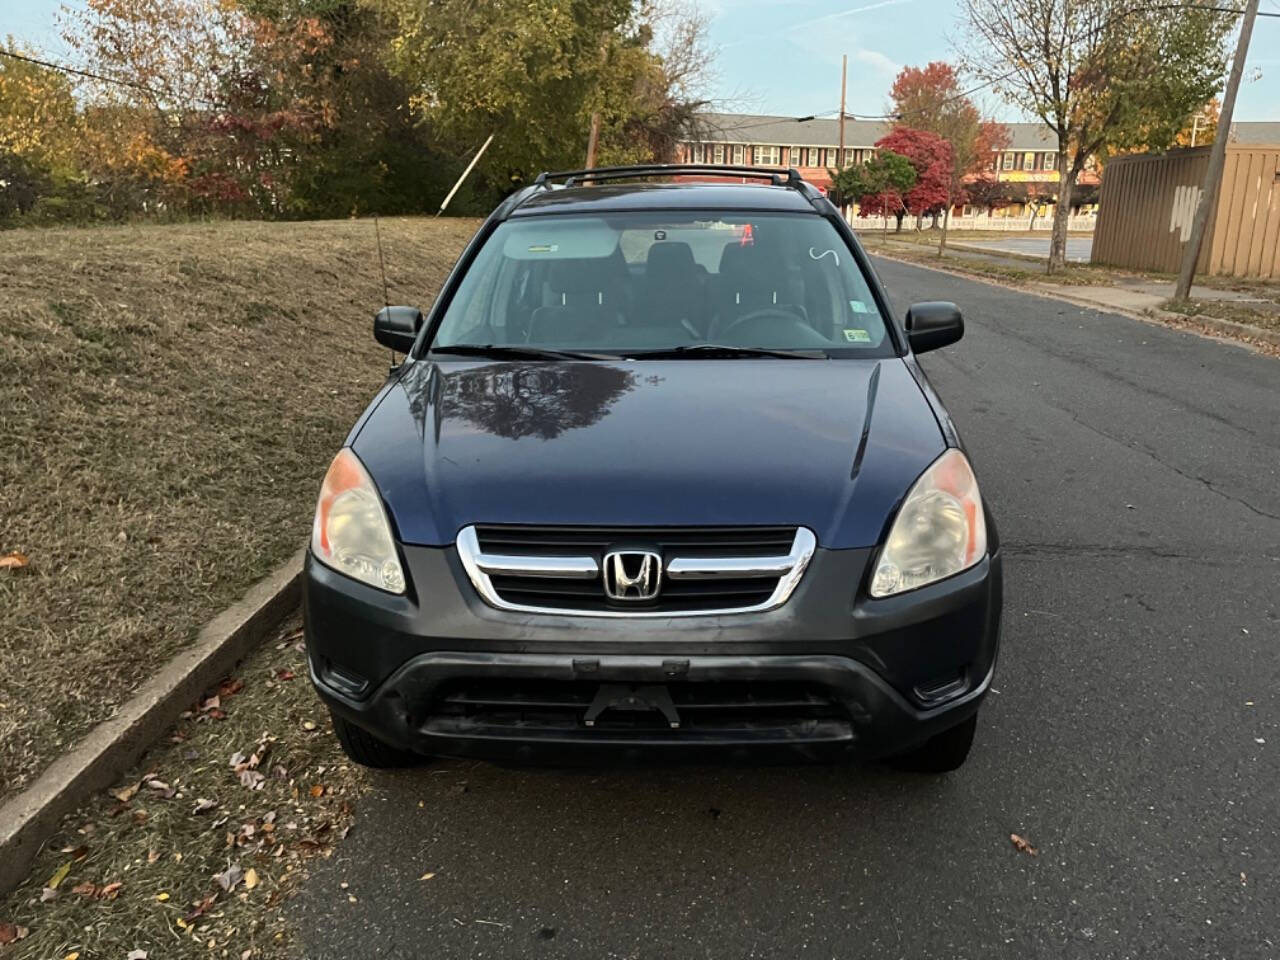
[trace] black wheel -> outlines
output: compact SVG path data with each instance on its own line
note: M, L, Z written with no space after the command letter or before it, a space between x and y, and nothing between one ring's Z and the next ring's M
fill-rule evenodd
M347 721L336 714L330 714L336 736L344 752L349 759L360 765L373 768L399 768L417 765L425 759L411 752L400 750L385 743L363 729Z
M920 746L908 752L888 759L889 764L899 769L927 773L943 773L955 770L964 764L973 742L977 723L976 713L965 721L936 735Z

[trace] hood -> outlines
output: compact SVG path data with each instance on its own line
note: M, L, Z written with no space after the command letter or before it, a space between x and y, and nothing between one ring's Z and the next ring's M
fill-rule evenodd
M919 387L900 358L880 360L686 360L625 362L415 362L389 387L352 444L378 485L402 543L448 545L461 527L473 523L650 526L788 524L808 526L828 549L877 544L889 516L914 480L945 448L941 430Z

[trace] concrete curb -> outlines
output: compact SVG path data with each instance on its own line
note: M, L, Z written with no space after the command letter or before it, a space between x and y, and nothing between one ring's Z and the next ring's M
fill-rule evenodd
M1116 314L1147 323L1176 329L1202 337L1256 351L1255 342L1280 346L1280 333L1258 328L1232 321L1201 315L1190 315L1152 308L1142 311L1106 304L1089 298L1062 292L1058 287L1050 288L1034 282L1026 286L1003 283L991 277L961 270L920 263L913 260L874 250L867 250L868 254L896 262L938 272L1005 289L1053 299L1102 312Z
M253 586L243 598L204 625L195 643L168 662L155 676L145 682L116 715L95 727L70 753L59 758L27 788L0 808L0 893L7 893L24 880L42 844L57 830L62 819L94 792L108 787L147 750L199 695L227 675L300 600L302 549L271 574Z

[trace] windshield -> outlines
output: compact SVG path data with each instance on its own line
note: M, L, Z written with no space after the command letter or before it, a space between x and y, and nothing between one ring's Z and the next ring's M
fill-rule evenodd
M895 351L865 276L834 226L820 215L678 211L518 218L500 224L475 258L443 316L431 348L440 352L452 347L510 347L641 356L648 352L676 351L677 355L714 356L708 345L837 357L885 357Z

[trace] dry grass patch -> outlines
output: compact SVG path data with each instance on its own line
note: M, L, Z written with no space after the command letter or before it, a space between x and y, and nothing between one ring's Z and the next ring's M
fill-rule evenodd
M1193 318L1202 316L1231 321L1275 332L1280 332L1280 305L1253 305L1247 302L1224 300L1202 300L1193 298L1184 301L1170 300L1162 305L1163 309Z
M0 800L20 789L124 699L161 663L191 641L200 625L304 543L318 483L333 453L386 374L388 353L371 340L371 315L383 300L372 221L340 221L297 224L236 223L0 232L0 334L0 450L0 557L19 552L28 562L0 567ZM392 301L428 306L476 221L400 219L382 222Z
M363 773L343 758L324 709L310 688L296 615L232 677L194 704L169 737L109 791L96 796L64 821L62 831L45 846L26 884L0 903L0 930L21 938L0 950L3 960L58 960L74 954L81 960L121 960L144 953L150 958L270 958L296 956L300 951L283 910L315 857L327 857L351 827L356 802L366 783Z

